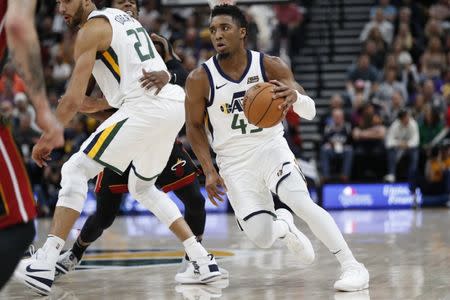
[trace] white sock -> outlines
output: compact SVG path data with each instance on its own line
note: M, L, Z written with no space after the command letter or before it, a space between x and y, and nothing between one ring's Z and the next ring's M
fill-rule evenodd
M195 260L200 257L205 257L209 254L208 253L201 244L197 241L195 236L193 236L183 241L183 246L185 247L185 251L190 259L191 260Z
M357 263L357 262L348 246L344 248L336 251L330 251L334 254L341 265L342 266L352 263Z
M64 246L65 242L64 240L56 236L52 235L48 235L48 237L45 243L42 248L42 249L46 254L47 259L50 263L55 264L60 254L60 253Z

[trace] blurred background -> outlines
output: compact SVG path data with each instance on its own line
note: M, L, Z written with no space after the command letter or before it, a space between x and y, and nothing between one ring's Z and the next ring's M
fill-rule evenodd
M449 205L450 157L449 129L450 123L450 0L424 1L398 0L342 0L252 1L237 1L249 20L247 47L272 55L280 56L292 69L296 79L316 102L317 116L313 121L300 120L294 112L289 114L284 122L286 137L308 180L313 199L329 209L396 207L416 207L422 205ZM49 166L41 169L31 159L31 150L41 133L35 122L36 117L25 90L24 82L8 62L0 78L0 113L8 122L26 165L37 201L40 216L52 216L59 188L61 166L98 125L96 121L81 114L76 116L65 131L66 145L54 152ZM139 19L145 28L169 39L187 71L191 71L214 54L209 38L208 24L210 8L205 0L142 0ZM41 1L36 21L39 35L47 90L51 104L54 108L64 92L73 67L73 49L75 33L66 30L63 18L57 14L55 1ZM143 210L127 196L121 213L139 213ZM95 210L95 201L91 191L84 212ZM209 205L207 209L215 211L229 211L227 204L217 209ZM181 132L181 140L189 151L189 145Z

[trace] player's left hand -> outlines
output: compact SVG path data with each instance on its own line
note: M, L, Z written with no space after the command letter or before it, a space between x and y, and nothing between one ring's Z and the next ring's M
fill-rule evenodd
M212 170L211 172L205 172L206 181L205 182L205 188L207 192L208 196L209 199L212 204L217 207L219 205L216 200L216 199L221 202L223 202L227 189L224 181L222 177L218 174L216 170Z
M157 89L155 93L156 96L161 90L170 80L169 74L167 72L163 71L155 71L147 72L146 70L142 69L143 76L139 79L141 86L142 87L148 90L154 87L158 88Z
M39 167L47 166L47 161L51 160L50 156L51 152L53 149L52 145L48 142L48 138L45 133L43 133L39 140L33 148L32 151L32 158L36 163Z
M271 83L277 86L273 89L273 99L281 98L285 98L285 99L284 103L280 104L278 108L283 111L283 116L287 116L286 115L293 103L297 102L297 94L295 90L280 82L276 80L270 80L270 84Z

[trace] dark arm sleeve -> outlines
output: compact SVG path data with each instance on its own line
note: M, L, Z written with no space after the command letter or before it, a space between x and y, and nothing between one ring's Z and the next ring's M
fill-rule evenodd
M181 62L176 59L171 59L173 60L167 61L166 65L168 69L171 74L172 79L171 77L170 83L178 85L184 87L188 73L183 67L181 63Z

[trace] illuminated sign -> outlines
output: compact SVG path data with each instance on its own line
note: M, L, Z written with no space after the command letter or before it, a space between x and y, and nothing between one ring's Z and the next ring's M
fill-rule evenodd
M325 209L368 208L403 208L414 207L414 197L415 195L418 206L421 202L421 195L419 190L415 194L412 194L407 183L395 183L393 184L328 184L323 187L323 206Z

